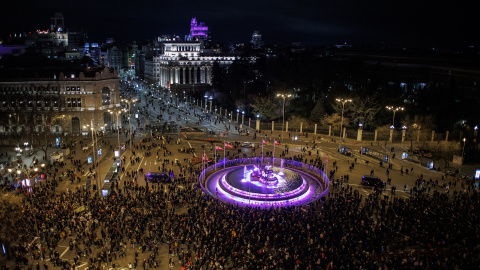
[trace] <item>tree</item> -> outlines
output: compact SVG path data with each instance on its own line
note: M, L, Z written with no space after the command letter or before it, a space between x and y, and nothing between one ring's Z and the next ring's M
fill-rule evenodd
M434 121L435 117L431 115L422 116L420 115L416 115L412 118L407 115L403 121L401 121L402 125L406 127L406 136L405 140L409 140L411 144L411 150L413 150L413 142L418 140L421 144L423 148L427 146L428 137L432 130L434 130L436 126L435 127Z
M323 126L332 126L332 130L336 131L334 130L338 129L340 133L341 121L342 120L340 115L336 113L329 115L325 115L322 120L322 122L321 122ZM345 117L344 116L343 123L343 127L348 127L349 125L349 119Z
M365 129L368 125L373 125L379 112L382 108L379 102L377 93L370 96L361 97L359 96L355 97L352 103L352 110L349 111L349 115L354 123L362 123Z
M460 145L456 142L437 141L426 148L432 153L432 159L435 160L442 160L444 163L444 170L446 173L446 170L448 166L448 162L452 160L454 155L458 153L460 149Z
M39 149L43 151L45 160L48 160L47 152L53 145L58 134L53 133L53 126L58 125L62 122L61 119L64 118L64 115L58 115L58 113L52 110L44 111L44 121L43 126L35 127L31 127L31 131L35 131L36 135L32 137L33 143L32 141L34 147Z
M326 114L324 106L324 100L322 99L318 99L313 109L310 114L310 120L314 122L321 122L325 115Z
M260 114L264 120L271 120L275 119L279 117L278 108L278 99L276 103L272 98L266 97L256 97L255 96L254 101L251 105L253 109L254 114Z
M377 140L382 141L388 141L390 137L390 129L391 131L390 125L383 125L385 126L381 126L376 129L377 133Z

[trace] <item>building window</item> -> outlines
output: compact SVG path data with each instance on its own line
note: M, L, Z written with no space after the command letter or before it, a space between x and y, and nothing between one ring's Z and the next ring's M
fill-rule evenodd
M110 89L108 87L104 87L102 90L102 106L110 105Z

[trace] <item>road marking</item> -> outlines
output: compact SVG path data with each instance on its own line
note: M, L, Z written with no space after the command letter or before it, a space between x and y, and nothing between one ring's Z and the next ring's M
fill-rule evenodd
M60 258L62 258L65 253L69 250L69 247L67 247L64 252L60 255Z

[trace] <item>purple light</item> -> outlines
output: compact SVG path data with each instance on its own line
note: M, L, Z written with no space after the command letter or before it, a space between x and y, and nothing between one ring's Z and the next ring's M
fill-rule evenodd
M266 207L279 207L297 205L302 205L318 199L328 193L329 180L325 174L320 170L310 165L294 161L268 158L267 160L272 162L272 164L285 164L285 169L289 170L299 175L301 181L301 185L282 193L271 193L257 192L250 192L250 188L233 187L228 181L237 181L254 185L269 189L273 187L282 186L286 181L280 174L281 172L274 173L279 182L271 186L261 183L257 180L252 180L251 174L258 170L257 166L261 163L261 158L245 158L241 159L231 160L227 162L227 168L215 171L214 165L207 168L200 174L200 184L205 192L223 201L243 206ZM238 179L229 177L227 182L227 176L230 172L234 171L247 164L255 164L251 170L242 169L247 175ZM204 179L208 174L208 178ZM274 165L274 167L281 167Z
M200 22L198 25L196 18L192 18L191 23L190 35L191 37L200 36L204 37L204 39L207 39L208 35L208 26L206 26L204 22Z

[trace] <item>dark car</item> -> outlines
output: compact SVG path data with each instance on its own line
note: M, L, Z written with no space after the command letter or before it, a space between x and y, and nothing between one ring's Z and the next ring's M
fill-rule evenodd
M382 188L386 185L385 184L379 177L369 176L363 176L362 179L361 183L362 185L378 187L378 188Z
M166 173L153 172L145 174L145 180L146 182L157 183L167 183L171 182L171 180L170 176Z

